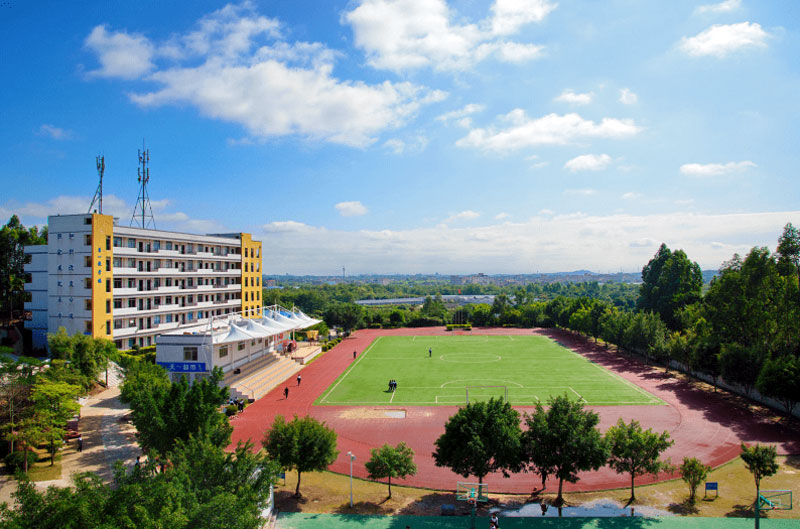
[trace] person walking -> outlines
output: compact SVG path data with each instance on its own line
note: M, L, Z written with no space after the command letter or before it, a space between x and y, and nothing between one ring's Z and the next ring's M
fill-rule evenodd
M285 399L288 399L289 389L287 385L284 390L284 395Z
M429 347L429 358L432 357L432 349L433 348Z
M353 359L356 359L357 353L357 352L355 349L353 352Z
M77 439L77 450L78 452L82 452L83 447L83 443L82 436L80 433Z
M299 386L301 382L301 376L299 373L296 378L297 384L297 386Z

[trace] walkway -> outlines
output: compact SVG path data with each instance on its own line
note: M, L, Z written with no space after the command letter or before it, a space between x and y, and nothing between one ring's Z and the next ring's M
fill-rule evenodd
M87 399L81 410L80 431L83 438L83 452L77 452L76 441L71 440L62 452L62 478L56 480L36 482L37 488L45 489L49 486L65 487L70 486L72 474L82 472L95 472L106 482L113 480L113 463L119 459L127 466L133 465L135 458L140 452L134 435L135 431L133 426L120 420L129 410L119 401L119 388L113 387ZM6 502L10 504L13 500L11 493L16 490L16 481L10 476L5 475L0 477L0 502Z

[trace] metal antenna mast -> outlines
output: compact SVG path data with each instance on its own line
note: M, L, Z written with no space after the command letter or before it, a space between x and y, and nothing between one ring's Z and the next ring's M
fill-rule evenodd
M138 151L139 167L137 168L138 180L140 184L140 190L131 220L131 227L138 221L137 217L141 217L141 228L147 228L150 223L155 230L156 226L147 189L147 185L149 181L149 149L146 149L143 141L143 149Z
M92 209L97 203L99 206L99 213L102 214L103 212L102 202L103 200L103 179L105 167L104 156L96 156L96 162L97 170L99 177L99 183L96 192L92 201L89 208L88 213L92 213Z

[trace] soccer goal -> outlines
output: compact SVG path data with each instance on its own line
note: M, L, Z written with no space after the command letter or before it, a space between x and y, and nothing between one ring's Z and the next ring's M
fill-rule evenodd
M468 404L472 402L487 401L492 398L502 398L504 402L508 402L508 386L466 386L466 403Z

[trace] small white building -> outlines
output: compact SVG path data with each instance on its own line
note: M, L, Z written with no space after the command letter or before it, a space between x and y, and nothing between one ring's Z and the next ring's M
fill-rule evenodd
M307 316L301 310L290 311L277 306L263 308L261 318L244 318L241 313L232 314L211 318L208 324L182 327L162 334L156 338L156 363L167 369L173 382L186 375L190 382L209 375L214 367L220 367L226 374L239 369L247 369L247 365L271 353L283 353L291 342L293 331L304 329L321 322Z

